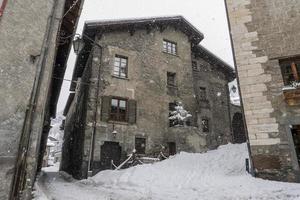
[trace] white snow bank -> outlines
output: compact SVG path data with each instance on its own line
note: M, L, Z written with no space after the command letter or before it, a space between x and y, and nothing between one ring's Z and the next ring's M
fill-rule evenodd
M245 159L247 156L246 144L237 145L229 144L204 154L182 153L158 163L141 165L124 170L114 171L108 170L100 172L95 176L86 180L69 183L58 177L54 177L49 176L48 181L40 182L38 184L44 184L47 189L47 196L51 195L51 198L58 200L63 199L70 199L125 200L151 200L225 200L262 199L266 200L273 199L279 199L288 200L300 198L300 184L276 182L268 181L251 177L245 170Z

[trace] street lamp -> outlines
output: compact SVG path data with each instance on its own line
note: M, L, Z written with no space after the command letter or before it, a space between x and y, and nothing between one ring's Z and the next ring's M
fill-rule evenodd
M83 39L78 35L77 35L73 41L73 47L75 54L76 54L78 55L83 48L85 44L84 43Z
M112 133L113 135L114 140L115 139L117 134L117 131L115 130L114 129Z
M234 92L232 93L236 93L237 88L236 87L234 84L231 88L231 90Z

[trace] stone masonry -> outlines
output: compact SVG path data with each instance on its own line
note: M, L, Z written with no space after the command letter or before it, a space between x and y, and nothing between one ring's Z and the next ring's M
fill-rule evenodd
M66 147L62 155L63 164L61 168L77 178L86 178L88 169L96 173L103 168L103 148L105 143L110 142L121 146L123 160L135 147L135 137L145 139L145 156L157 156L162 149L162 146L168 147L169 143L175 144L177 151L201 152L206 150L231 141L231 126L230 119L228 82L235 78L233 69L202 46L196 46L201 40L195 40L185 30L192 31L191 25L186 23L184 18L179 16L167 18L126 20L108 22L104 21L86 23L83 34L93 38L98 45L94 45L90 50L86 47L78 57L73 76L73 80L80 78L80 84L89 83L88 90L74 85L70 87L75 93L74 97L70 97L66 108L65 141L66 145L70 145L75 140L76 146L72 147ZM183 127L169 127L169 102L181 101L185 107L193 116L189 126ZM120 122L107 119L109 115L107 109L111 107L110 97L120 97L128 99L129 107L129 117L127 122ZM119 78L112 75L116 55L121 55L128 58L128 78ZM178 55L173 55L163 52L163 39L176 42ZM167 84L167 72L176 73L176 87L170 88ZM203 132L202 118L209 119L209 132ZM200 87L206 88L206 98L201 97ZM84 116L80 126L76 119L80 118L79 114ZM75 163L71 158L79 158ZM84 140L78 140L77 137L84 138ZM76 148L76 152L68 150ZM118 133L113 135L114 130ZM193 68L191 62L195 63ZM196 37L200 33L195 33ZM81 167L81 172L77 171Z
M248 135L251 147L251 155L256 176L275 180L294 181L298 181L299 168L297 159L295 155L295 150L293 142L291 138L290 125L300 124L300 106L290 106L285 103L282 89L284 85L279 64L280 59L292 57L300 55L300 1L294 0L276 0L272 1L250 0L226 0L232 39L236 62L236 66L246 122L248 131Z
M64 10L69 8L71 1L67 0L39 1L25 0L0 1L7 4L0 18L0 95L0 194L0 199L31 199L31 193L38 167L38 159L43 156L42 140L43 136L47 136L50 125L50 113L49 104L54 102L50 102L50 96L55 92L60 92L51 90L51 87L57 83L52 78L52 74L56 66L57 49L61 49L57 44L59 32L62 28L63 19L62 18ZM78 15L73 18L74 24L67 30L74 30ZM60 66L60 70L64 69L64 66ZM77 4L74 8L78 10ZM66 56L68 51L64 51ZM55 76L64 75L62 73Z

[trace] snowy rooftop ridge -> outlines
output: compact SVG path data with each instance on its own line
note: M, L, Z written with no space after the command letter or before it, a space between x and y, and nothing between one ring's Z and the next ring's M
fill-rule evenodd
M98 27L107 27L127 25L134 25L135 27L139 25L145 25L157 23L177 22L181 22L186 27L182 28L185 32L190 32L192 35L194 39L197 44L204 38L204 34L201 32L185 18L183 16L179 15L173 15L171 16L160 16L150 17L132 18L114 19L94 20L90 20L86 21L84 26L84 30L93 28Z

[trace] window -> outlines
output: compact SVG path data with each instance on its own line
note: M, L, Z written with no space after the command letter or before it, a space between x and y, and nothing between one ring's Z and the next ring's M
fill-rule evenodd
M124 121L125 123L126 119L127 105L127 100L123 99L112 98L111 101L111 105L110 120L117 121Z
M128 58L123 56L116 55L115 58L114 64L114 68L113 75L117 77L123 78L127 78L128 76Z
M202 131L205 132L209 132L209 120L207 118L203 118L202 121Z
M163 51L170 54L177 55L177 44L173 42L165 40L163 40Z
M192 67L193 71L198 71L197 64L197 62L196 61L192 61Z
M145 154L146 143L146 139L144 138L136 137L135 140L135 149L137 154Z
M299 82L300 80L300 58L296 58L298 59L279 60L283 79L285 85L290 85L294 82Z
M167 85L170 86L176 86L176 73L171 72L167 72Z
M200 87L200 91L199 94L200 100L207 100L206 88L204 87Z

